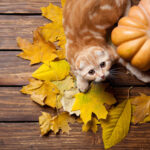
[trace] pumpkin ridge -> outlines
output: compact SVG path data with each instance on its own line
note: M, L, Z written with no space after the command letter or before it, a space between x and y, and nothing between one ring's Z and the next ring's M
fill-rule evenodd
M147 16L146 18L145 14L139 6L138 4L138 6L134 6L130 8L130 10L128 14L128 16L138 20L142 22L143 24L147 26L148 25Z
M124 40L120 43L118 44L120 45L125 42L132 41L130 40L135 40L136 38L140 38L144 36L146 35L146 31L144 30L137 30L140 31L145 32L145 35L143 34L144 35L139 35L135 37L128 39ZM132 29L136 30L136 28L129 28L131 27L128 28L124 26L121 27L120 25L119 27L128 29Z
M118 53L120 56L128 61L132 60L134 56L138 53L143 46L147 40L147 37L145 36L143 37L139 37L138 39L130 40L124 43L120 44L120 45L117 49ZM123 53L124 50L120 48L122 48L122 45L123 47L126 43L128 46L129 42L138 41L138 40L142 40L140 42L141 44L135 48L137 49L133 51L135 52L132 53L132 56L128 56L127 57L127 53L125 52ZM127 51L127 49L125 50L126 51ZM130 54L131 55L131 51ZM125 54L126 53L126 57Z
M132 65L138 68L143 71L148 71L146 70L150 69L150 53L149 49L150 45L150 39L147 39L143 46L139 49L138 53L135 55L134 56L131 62ZM143 61L142 61L144 56L145 60ZM147 53L148 50L148 55Z
M129 11L127 16L126 16L121 19L120 20L117 27L112 31L111 37L113 44L115 44L117 47L117 51L118 55L127 61L129 61L133 66L137 68L141 71L148 71L150 68L150 0L141 0L139 4L139 5L131 7Z
M146 25L135 18L134 18L131 16L126 16L122 18L121 18L118 24L118 26L122 26L120 25L125 26L131 27L129 26L137 28L140 29L138 28L145 29L146 30L148 28L147 25ZM128 23L130 24L126 24L126 20L130 20L130 22L136 24L134 25L139 25L140 27L136 27L131 25L133 24ZM142 25L144 27L142 28L141 28Z
M136 28L136 27L127 26L120 25L117 27L126 28L124 29L129 29L133 30L131 29L135 30L139 29L137 30L139 31L145 32L145 35L147 33L145 29Z
M150 18L147 11L144 7L144 5L143 7L140 3L139 6L139 7L147 19L148 20L150 20ZM148 21L148 26L150 26L150 21Z
M137 23L141 25L145 26L145 28L148 28L145 24L137 20L137 19L130 16L127 16Z

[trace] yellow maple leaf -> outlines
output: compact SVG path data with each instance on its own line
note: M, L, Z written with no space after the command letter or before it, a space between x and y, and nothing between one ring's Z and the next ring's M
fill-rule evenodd
M66 56L65 49L60 49L62 50L57 50L56 53L59 59L61 60L66 58Z
M51 119L52 121L52 118L50 114L45 112L42 112L42 116L39 117L39 123L42 136L43 135L47 134L51 129L53 124L52 125Z
M75 121L73 117L72 117L67 114L69 113L63 112L60 114L56 116L53 117L52 118L50 114L44 112L43 114L42 112L42 116L39 117L39 121L41 132L42 136L43 135L47 134L50 130L54 131L55 134L59 132L59 130L62 130L63 133L70 133L68 132L72 129L69 127L69 123L74 123L74 121Z
M92 130L95 134L97 132L98 128L98 126L100 123L97 119L92 117L92 118L88 123L83 125L82 127L82 131L85 132L90 131L88 130Z
M45 39L46 41L50 41L53 42L58 41L58 46L60 46L64 51L65 47L66 39L64 32L62 21L63 17L62 8L61 8L50 3L48 7L43 7L41 8L42 12L42 15L48 19L52 21L53 22L45 25L46 26L41 27L41 33ZM62 2L62 6L64 6L65 0L60 1Z
M26 86L24 86L21 90L22 93L27 94L32 94L35 89L37 89L42 86L43 82L39 80L36 80L32 78L30 79L29 80L30 84Z
M61 4L63 8L66 2L66 0L61 0Z
M17 38L17 42L19 46L23 51L23 52L18 55L20 57L31 61L30 65L34 64L38 64L36 63L51 61L57 58L58 58L58 54L56 53L61 53L57 51L55 45L50 42L46 42L42 37L40 34L38 28L34 33L34 37L33 44L32 44L25 39L20 38L20 37Z
M54 5L51 3L48 5L50 6L44 7L41 8L42 13L42 17L43 16L50 20L54 22L56 22L63 23L61 22L62 20L62 8L58 7L59 6Z
M49 62L49 64L44 64L40 66L40 68L35 71L32 75L33 77L41 80L52 81L62 80L68 76L70 72L70 66L68 62L64 60L60 60L60 61Z
M81 114L81 118L86 125L91 119L93 112L97 117L99 119L106 119L108 112L105 107L104 104L112 105L112 104L116 103L116 100L113 95L109 94L110 93L105 92L105 86L102 84L93 84L89 92L84 94L85 93L80 93L75 96L76 99L72 109L72 111L80 110Z
M61 114L54 118L54 124L52 130L53 130L55 134L59 132L60 128L62 131L62 133L70 133L68 132L72 129L70 128L68 123L74 123L75 119L74 121L74 117L73 119L68 113L64 112L61 113Z
M21 92L25 94L29 94L31 95L31 99L37 103L43 106L46 104L47 105L54 108L57 107L55 108L59 108L61 107L61 103L56 99L58 94L59 94L59 90L57 88L53 83L46 81L43 82L38 80L32 79L30 79L30 84L26 86L23 87L21 91Z
M141 94L141 96L138 96L132 99L131 98L131 102L134 106L135 104L135 108L133 112L134 121L135 125L137 123L143 122L146 117L150 115L150 96L146 96L145 94Z
M103 135L103 140L105 148L106 149L108 149L115 145L123 139L128 133L130 124L131 116L131 104L130 100L125 100L116 107L111 109L109 113L108 119L106 120L101 121L101 125L103 130L102 137Z

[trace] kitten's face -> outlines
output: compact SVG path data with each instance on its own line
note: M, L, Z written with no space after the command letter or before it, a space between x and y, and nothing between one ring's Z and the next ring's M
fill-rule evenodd
M100 82L105 80L108 75L109 77L109 71L112 65L112 62L110 57L107 51L102 49L97 49L96 47L94 48L89 50L84 53L83 52L81 56L79 56L77 64L78 64L78 74L82 76L85 79L91 81Z

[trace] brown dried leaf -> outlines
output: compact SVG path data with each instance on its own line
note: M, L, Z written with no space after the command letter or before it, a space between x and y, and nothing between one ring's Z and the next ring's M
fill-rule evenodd
M146 116L147 117L149 114L150 116L150 96L146 96L145 94L141 94L141 96L136 97L131 100L131 103L136 106L135 107L133 114L134 119L133 119L135 124L138 123L143 122Z

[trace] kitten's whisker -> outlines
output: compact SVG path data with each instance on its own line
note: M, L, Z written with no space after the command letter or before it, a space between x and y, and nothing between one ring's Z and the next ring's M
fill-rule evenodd
M109 79L113 78L112 79L116 78L114 79L119 79L119 75L125 75L125 73L123 72L118 71L110 70L110 71Z
M115 71L110 71L110 73L123 73L125 72Z
M125 74L121 73L123 74L120 73L114 73L110 75L116 76L123 75Z
M111 75L110 76L109 75L107 79L111 81L115 79L121 79L117 76Z
M115 71L122 70L122 68L115 68L111 69L111 71Z
M116 71L121 71L122 72L124 70L120 69L110 69L111 72Z
M114 72L110 71L110 74L126 74L124 72L112 71Z

